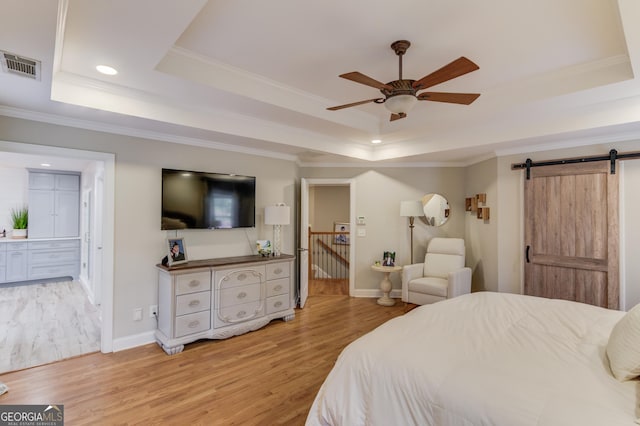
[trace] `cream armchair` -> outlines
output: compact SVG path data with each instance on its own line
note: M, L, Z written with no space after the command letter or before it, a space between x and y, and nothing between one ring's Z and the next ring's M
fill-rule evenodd
M428 245L424 263L405 265L402 271L402 300L407 303L411 303L421 305L428 304L469 293L471 289L471 269L465 266L465 248L463 239L455 238L433 238Z

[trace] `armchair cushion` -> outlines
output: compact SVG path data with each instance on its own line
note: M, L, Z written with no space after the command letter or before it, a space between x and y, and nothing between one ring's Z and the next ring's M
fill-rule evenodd
M464 240L455 238L434 238L430 241L425 258L423 276L434 276L443 278L447 278L449 272L464 267L465 259L465 253Z
M446 279L435 277L421 277L413 280L409 282L408 288L409 292L415 292L428 294L445 298L447 297L448 280Z

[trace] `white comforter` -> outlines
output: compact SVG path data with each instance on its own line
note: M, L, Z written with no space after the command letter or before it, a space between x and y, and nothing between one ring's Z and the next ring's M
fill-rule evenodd
M390 426L413 425L563 425L633 425L639 412L637 398L638 381L620 383L611 375L605 350L611 329L624 313L579 303L484 291L417 308L405 315L389 321L346 347L320 389L307 418L307 425L371 425Z

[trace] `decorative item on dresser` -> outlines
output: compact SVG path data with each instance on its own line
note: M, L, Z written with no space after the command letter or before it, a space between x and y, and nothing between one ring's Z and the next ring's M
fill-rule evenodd
M159 270L158 297L158 325L155 335L158 343L168 355L181 352L186 344L201 339L224 339L258 329L268 324L271 320L281 318L286 321L294 319L295 295L293 284L293 255L282 254L277 258L255 255L191 261L173 266L156 265Z
M280 256L282 247L281 232L281 226L290 224L290 207L283 204L282 202L273 206L266 206L264 219L266 225L273 225L273 256Z

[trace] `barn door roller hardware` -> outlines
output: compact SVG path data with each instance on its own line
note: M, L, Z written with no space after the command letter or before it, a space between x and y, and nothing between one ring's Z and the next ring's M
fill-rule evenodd
M616 169L615 165L617 160L640 158L640 152L620 153L615 149L611 149L608 155L604 156L595 156L579 158L573 158L553 160L538 162L534 162L530 159L528 159L523 163L512 164L511 169L514 170L519 170L526 169L526 179L530 180L530 169L533 167L578 163L582 163L598 161L610 161L610 173L615 175Z

